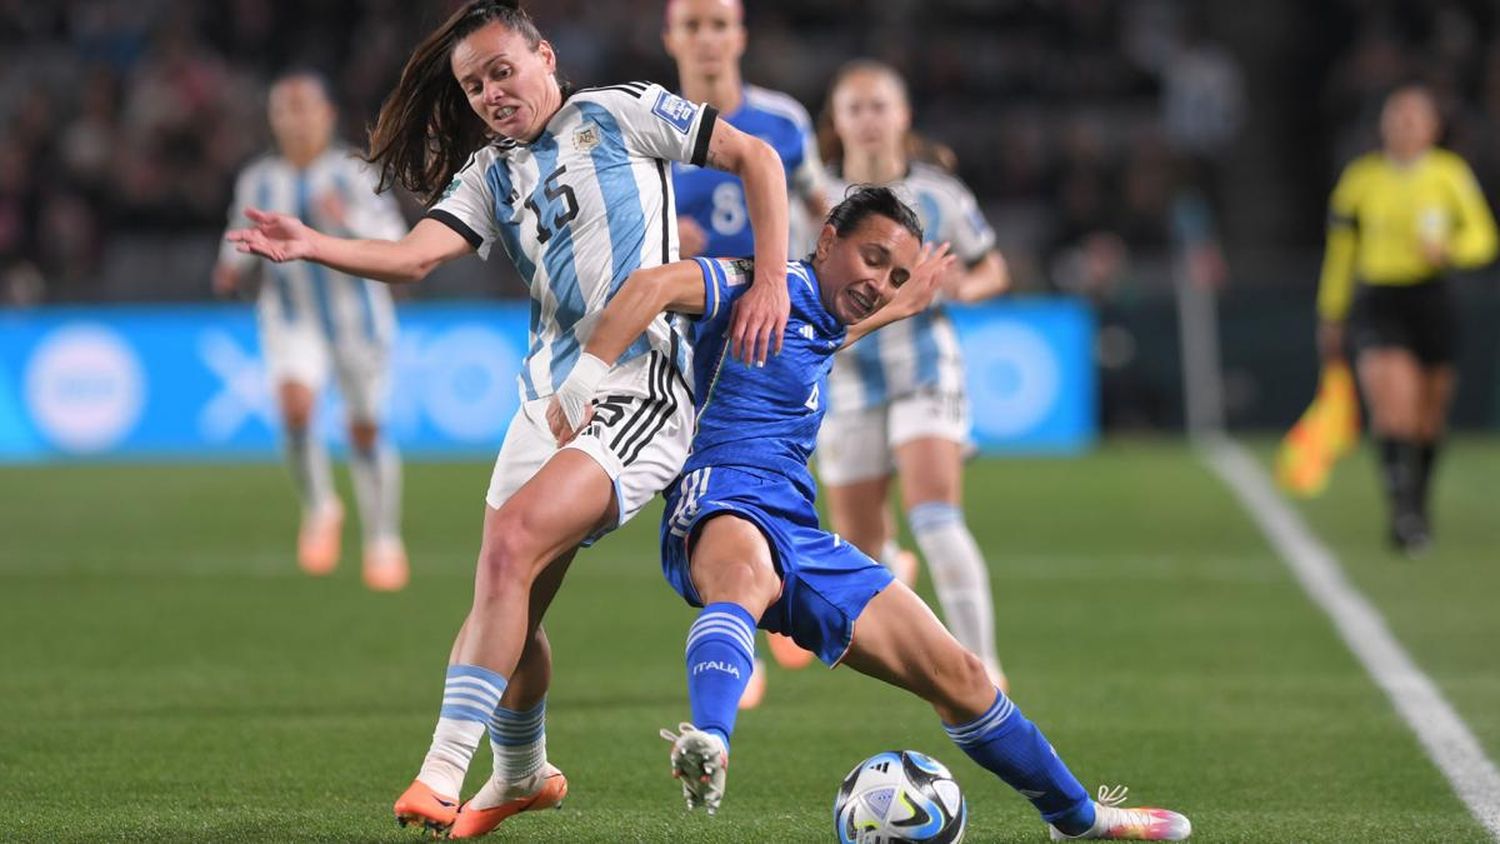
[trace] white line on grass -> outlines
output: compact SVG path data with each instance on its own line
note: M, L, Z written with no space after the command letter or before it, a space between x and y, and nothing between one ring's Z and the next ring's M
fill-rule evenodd
M1382 689L1469 810L1496 840L1500 842L1500 770L1486 755L1474 736L1431 679L1419 668L1390 631L1381 615L1346 578L1333 554L1315 538L1305 524L1272 487L1268 477L1240 444L1224 436L1209 435L1201 439L1210 466L1226 482L1272 543L1305 591L1330 616L1343 640Z

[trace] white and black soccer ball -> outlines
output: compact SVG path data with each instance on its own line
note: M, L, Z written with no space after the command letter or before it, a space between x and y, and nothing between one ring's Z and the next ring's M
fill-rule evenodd
M840 844L896 844L900 842L927 844L958 844L963 838L967 817L966 803L961 790L948 769L931 757L915 751L887 751L875 755L857 765L844 779L834 803L834 822Z

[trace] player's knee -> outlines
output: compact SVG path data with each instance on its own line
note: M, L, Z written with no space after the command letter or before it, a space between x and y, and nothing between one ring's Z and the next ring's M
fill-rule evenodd
M978 656L963 648L956 648L951 656L933 661L934 674L932 686L936 692L931 702L946 718L953 713L965 713L978 706L980 711L989 706L994 697L995 688L982 661Z
M536 573L536 547L535 534L523 516L502 513L494 517L487 525L479 557L475 593L490 592L517 586L529 586Z
M715 557L695 558L693 565L693 578L700 595L706 603L732 602L753 610L762 609L773 602L780 590L780 579L772 567L764 561Z
M371 422L355 422L350 425L350 441L353 447L361 452L368 453L374 450L378 441L379 433L378 426Z
M296 433L301 433L306 431L310 425L311 407L301 402L286 402L282 408L283 422L287 429Z

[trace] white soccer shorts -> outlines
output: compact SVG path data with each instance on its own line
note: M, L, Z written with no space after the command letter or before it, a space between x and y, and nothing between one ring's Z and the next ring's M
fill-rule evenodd
M970 448L971 422L967 397L961 392L922 390L875 407L843 412L832 411L825 417L818 436L816 453L818 476L824 484L838 486L888 476L895 472L894 449L907 442L929 437L947 440Z
M335 373L350 419L355 422L374 423L380 420L389 383L388 379L390 344L388 340L351 334L335 343L329 340L322 327L310 319L290 322L263 317L259 319L262 349L272 390L278 390L281 384L289 381L305 386L316 395L326 386L330 373Z
M563 448L576 449L588 455L604 469L614 486L618 512L613 529L625 523L677 477L688 455L693 433L694 407L685 378L667 356L654 350L610 371L598 389L593 418L588 427ZM496 461L486 499L488 506L498 509L559 450L545 419L551 396L525 402L512 420Z

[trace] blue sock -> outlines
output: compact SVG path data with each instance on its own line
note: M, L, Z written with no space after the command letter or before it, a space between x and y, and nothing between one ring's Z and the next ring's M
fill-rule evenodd
M698 729L718 735L728 747L738 710L738 703L753 671L755 620L746 609L736 604L722 602L706 605L688 632L686 651L687 682L693 723Z
M546 703L545 698L528 710L513 710L502 706L497 708L488 726L494 753L496 778L504 782L514 782L527 778L540 770L546 763L545 719Z
M1041 732L1004 694L997 691L995 703L981 716L965 724L944 727L950 738L978 764L995 774L1030 800L1045 820L1066 834L1077 835L1090 828L1094 821L1093 804L1086 791L1058 756Z

